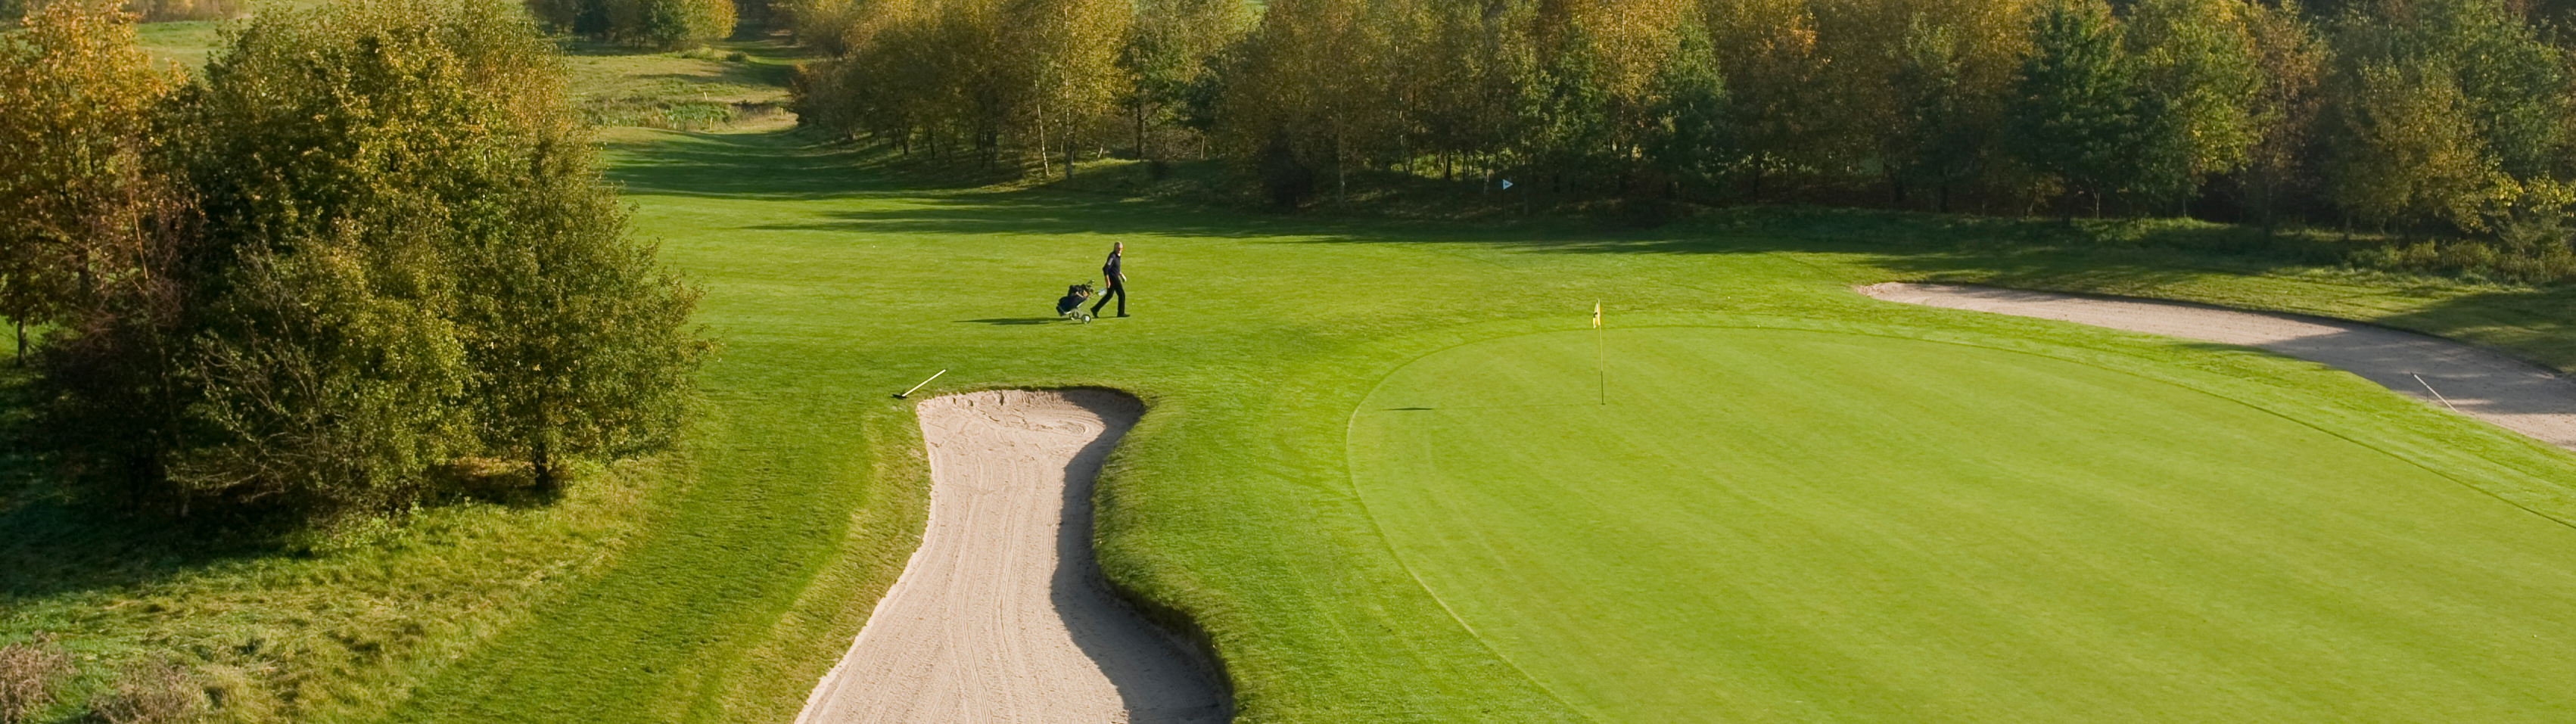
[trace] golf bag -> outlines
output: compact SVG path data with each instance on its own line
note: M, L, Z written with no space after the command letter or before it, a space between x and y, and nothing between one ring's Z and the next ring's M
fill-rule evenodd
M1096 295L1095 287L1090 284L1069 285L1066 295L1057 300L1056 314L1079 323L1091 321L1093 315L1082 309L1082 304Z

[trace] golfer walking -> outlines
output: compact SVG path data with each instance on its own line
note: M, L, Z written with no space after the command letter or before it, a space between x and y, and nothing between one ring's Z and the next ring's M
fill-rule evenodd
M1124 278L1122 265L1123 242L1113 243L1113 248L1106 260L1102 269L1107 289L1089 311L1096 317L1112 296L1118 298L1118 317L1128 317L1125 307L1127 299L1123 284Z

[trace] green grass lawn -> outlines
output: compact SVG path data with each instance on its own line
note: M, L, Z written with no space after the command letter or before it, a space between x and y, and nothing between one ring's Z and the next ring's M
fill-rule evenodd
M1663 327L1516 335L1445 350L1405 365L1379 385L1352 416L1351 474L1400 558L1484 643L1596 721L2108 722L2563 721L2576 714L2561 685L2576 675L2564 621L2576 620L2576 531L2445 477L2461 461L2388 455L2314 412L2343 406L2330 395L2241 403L2233 380L2135 374L2157 361L1997 349L1971 337L1934 343L1860 325L1835 328ZM1595 400L1596 344L1609 350L1607 404Z
M926 394L1001 387L1103 385L1134 391L1153 406L1105 468L1099 540L1108 574L1202 622L1224 655L1247 722L2100 719L2517 721L2569 716L2541 687L2568 676L2565 549L2576 507L2570 456L2293 359L2043 321L1887 304L1848 292L1858 282L1941 279L2185 298L2357 318L2483 342L2565 369L2576 367L2576 293L2366 274L2134 243L2121 227L1770 209L1726 213L1652 230L1604 229L1571 219L1468 224L1258 214L1058 191L950 188L887 172L877 157L772 128L701 134L623 128L611 148L641 231L708 291L701 318L727 346L705 375L706 416L684 451L654 465L589 477L557 506L458 505L421 510L408 528L211 554L150 542L47 502L0 498L0 556L24 574L0 580L0 641L55 630L102 657L157 649L254 677L292 665L306 720L437 722L786 721L845 647L919 535L926 478L910 404L889 395L947 368ZM683 93L655 83L735 84L734 67L784 62L765 50L745 58L602 56L586 98ZM1110 242L1128 242L1135 317L1076 326L1050 317L1063 285L1091 280ZM1610 309L1611 407L1590 398L1587 318L1596 299ZM1561 403L1534 413L1462 408Z
M2033 320L1894 306L1851 295L1849 283L2015 268L2007 257L1820 239L1794 218L1754 228L1605 232L1552 223L1488 227L1252 215L1078 195L911 187L864 167L865 156L806 146L791 134L629 136L618 171L673 260L709 286L705 317L730 346L708 381L725 424L702 445L725 451L620 570L425 686L405 720L780 719L791 714L898 566L920 503L908 403L888 397L940 368L952 370L932 390L1104 384L1135 391L1155 406L1108 465L1100 539L1110 575L1199 618L1223 650L1249 721L1550 721L1692 718L1692 706L1779 707L1786 717L1900 720L1937 705L1966 720L2010 714L2492 717L2565 664L2528 634L2571 599L2541 586L2570 569L2548 559L2484 560L2567 542L2563 527L2500 499L2570 518L2567 456L2296 360ZM1352 423L1376 414L1381 379L1442 350L1583 327L1593 299L1606 299L1622 340L1680 339L1663 368L1693 367L1695 327L1871 328L1946 341L1742 350L1743 363L1822 377L1762 394L1777 408L1884 353L1917 393L1838 413L1849 393L1804 402L1810 413L1766 421L1771 440L1810 424L1898 430L1872 413L1903 409L1950 433L1882 454L1837 447L1764 464L1809 488L1776 500L1833 542L1753 541L1666 569L1596 565L1590 518L1518 532L1565 605L1531 618L1532 597L1474 593L1499 586L1491 560L1431 553L1425 537L1476 532L1399 501L1435 499L1457 481L1352 465ZM1831 493L1866 481L1803 478L1934 460L1966 430L1996 430L2003 415L2051 408L2052 435L1975 452L1985 456L1889 481L1903 506L1999 506L1949 527L1886 528L1902 511L1871 511ZM1129 243L1136 317L1075 326L1048 318L1060 286L1089 278L1110 241ZM1567 497L1528 504L1641 511L1707 491L1702 457L1636 467L1618 500ZM1611 433L1691 442L1716 433L1675 423L1720 409L1680 401L1643 417L1597 419L1554 444ZM1893 597L1839 618L1811 611L1724 620L1721 595L1793 604L1837 601L1837 586L1877 586ZM1639 550L1675 550L1740 533L1679 514L1636 526ZM2300 654L2378 656L2426 640L2448 647L2339 667ZM1980 594L1958 572L2052 574ZM2413 311L2472 305L2474 289L2434 287ZM2422 687L2516 670L2469 692L2425 698ZM2530 573L2519 585L2454 586L2482 569ZM1983 662L1957 683L1933 686L1925 674L1962 659ZM2235 697L2177 710L2168 692L2224 690ZM2149 505L2189 503L2148 521L2093 525ZM1983 468L2012 471L1956 492L1941 488ZM2098 435L2143 435L2079 448L2040 445ZM2498 651L2539 660L2484 665L2458 659ZM2191 672L2236 646L2257 659ZM1706 391L1695 377L1662 392L1686 398ZM1733 589L1661 600L1713 580ZM2146 494L2168 472L2192 486ZM1809 580L1783 573L1798 564L1825 567ZM1586 393L1578 368L1560 396ZM1904 611L1940 612L1887 628ZM2034 544L2052 530L2084 537Z
M199 74L220 44L220 32L223 22L209 20L150 23L137 24L140 47L150 54L155 65L164 68L174 67L193 77Z

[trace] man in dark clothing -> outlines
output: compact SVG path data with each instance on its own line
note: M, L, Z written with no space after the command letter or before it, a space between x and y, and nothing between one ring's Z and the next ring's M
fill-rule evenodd
M1124 278L1121 264L1123 248L1123 242L1113 243L1113 250L1108 256L1102 269L1107 288L1089 311L1096 317L1112 296L1118 297L1118 317L1126 317L1125 304L1128 299L1123 287Z

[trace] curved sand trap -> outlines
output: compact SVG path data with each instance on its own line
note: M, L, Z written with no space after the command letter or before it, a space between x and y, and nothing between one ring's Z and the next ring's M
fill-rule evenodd
M2186 303L2086 296L1968 286L1886 283L1856 288L1861 294L1889 301L2050 319L2160 335L2255 347L2335 367L2438 406L2445 400L2458 411L2562 448L2576 449L2576 385L2545 369L2503 355L2445 339L2356 323L2293 315L2246 311ZM2440 395L2428 394L2427 384Z
M1134 399L1106 390L977 392L928 399L918 405L933 475L927 533L898 580L879 603L844 659L820 681L798 723L1048 724L1224 722L1229 704L1207 666L1110 595L1091 550L1091 487L1103 458L1143 412Z

